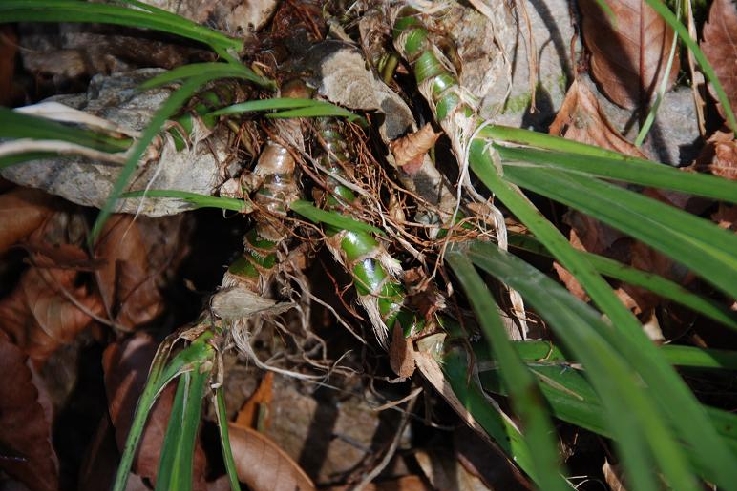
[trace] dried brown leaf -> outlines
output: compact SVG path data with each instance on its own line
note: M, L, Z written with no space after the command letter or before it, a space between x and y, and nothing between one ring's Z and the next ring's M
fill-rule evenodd
M115 433L109 415L105 414L99 422L91 442L86 449L79 474L79 483L78 488L88 491L105 491L109 490L115 475L120 456L115 439Z
M737 141L731 132L721 131L717 131L710 135L705 145L691 166L684 170L695 172L706 172L733 180L737 179Z
M429 491L435 489L430 486L420 477L416 475L407 475L395 479L383 480L380 482L370 483L362 487L362 491ZM321 487L321 491L350 491L356 487L353 485L341 485L337 486Z
M78 284L79 273L73 269L49 268L34 266L27 270L11 294L0 302L0 329L8 333L14 343L35 360L43 361L61 345L72 341L78 333L92 325L93 319L90 314L97 316L102 313L102 305L98 296L91 292L85 284Z
M562 104L559 112L551 126L549 132L554 135L563 136L568 139L578 141L625 154L640 157L645 157L638 149L613 128L605 116L596 97L585 84L576 80L569 89Z
M116 215L108 220L95 247L95 257L103 261L103 265L96 270L96 276L98 287L107 309L120 327L132 330L138 325L151 321L162 313L163 306L160 288L166 274L176 267L180 258L180 229L181 219L177 217L155 218L140 217L136 218L129 215Z
M737 180L737 141L733 139L725 142L717 142L714 146L714 157L712 161L708 166L709 171L714 175L720 176L732 180Z
M263 429L269 428L270 424L270 418L268 410L265 418L261 418L261 413L271 402L273 398L273 382L274 376L273 372L267 371L257 389L253 394L243 405L237 416L235 424L241 427L257 428L261 423Z
M642 271L655 274L672 280L680 284L684 285L691 279L686 276L687 271L681 267L671 259L639 241L632 241L630 249L629 265ZM661 303L661 298L647 289L626 284L622 284L617 294L624 302L637 316L651 311Z
M138 332L136 337L122 342L111 344L103 354L104 377L111 419L115 428L115 436L118 448L122 453L133 419L138 399L146 382L150 365L158 348L152 337ZM170 415L176 387L171 383L160 394L150 413L140 441L132 471L141 477L150 479L155 482L163 440ZM194 489L205 489L205 458L201 447L198 443L195 453L193 474L194 478Z
M410 377L413 373L415 368L412 343L411 339L405 338L403 330L397 322L393 327L389 353L390 357L390 364L393 371L400 379L405 379Z
M708 20L704 27L703 34L703 40L700 46L709 61L726 93L733 110L737 107L737 73L734 68L737 63L737 6L730 0L714 0L710 6ZM719 111L724 117L724 109L718 104ZM710 91L714 97L715 93L710 86Z
M0 451L0 468L14 478L23 483L32 491L55 491L58 487L58 466L55 454L51 444L51 432L50 417L39 402L39 392L34 384L31 370L27 364L28 359L21 349L11 343L6 335L0 331L0 371L5 379L0 384L0 447L8 450ZM6 455L12 451L13 455Z
M14 32L14 26L7 24L0 26L0 105L5 106L11 106L13 97L13 77L15 65L15 59L18 47L17 38Z
M712 219L722 228L735 232L737 232L737 206L731 206L720 202L717 212L712 215Z
M362 487L362 491L429 491L435 489L427 484L420 476L414 475L407 475L395 479L383 480L379 482L370 483ZM319 488L323 491L350 491L357 487L354 485L336 485Z
M22 187L17 187L0 196L0 222L2 226L0 230L0 253L4 252L9 247L29 235L35 230L52 214L52 197L44 192Z
M603 476L606 483L612 491L628 491L624 484L624 474L620 464L613 464L606 460L602 467Z
M693 279L688 272L671 259L640 242L624 236L618 231L607 226L598 220L576 212L568 212L564 218L565 222L571 226L570 241L574 248L617 260L640 270L667 278L684 285ZM625 306L637 315L649 313L662 302L662 298L645 289L623 283L615 292ZM567 288L575 297L587 301L588 297L576 278L555 262L554 267ZM646 194L661 201L672 204L668 196L646 190Z
M230 424L228 428L230 441L233 453L239 480L254 491L310 491L315 489L314 485L305 473L279 446L262 434L254 430Z
M625 108L632 109L645 107L664 74L674 34L662 18L642 0L603 0L613 13L612 18L604 11L597 0L580 0L578 4L581 10L583 40L591 54L590 63L592 76L598 83L602 92L615 103ZM669 86L674 85L680 66L680 61L676 58L667 77Z

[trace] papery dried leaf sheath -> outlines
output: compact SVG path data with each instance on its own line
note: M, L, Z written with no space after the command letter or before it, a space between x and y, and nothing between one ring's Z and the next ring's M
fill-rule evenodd
M431 124L428 123L416 132L396 139L390 143L390 149L395 159L397 165L401 167L408 174L412 174L417 171L423 162L424 155L432 149L439 135L434 132Z

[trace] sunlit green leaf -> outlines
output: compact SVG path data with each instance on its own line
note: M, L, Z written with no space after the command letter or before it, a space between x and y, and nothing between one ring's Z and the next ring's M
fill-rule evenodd
M571 488L562 477L557 441L553 437L555 431L550 419L536 380L521 361L512 347L497 311L497 306L486 285L476 272L474 266L462 252L450 252L446 258L467 295L476 314L480 325L488 340L491 350L504 368L500 375L511 397L513 407L521 421L526 442L536 450L531 453L532 468L526 470L536 482L543 483L547 490L570 490Z
M135 28L149 29L173 34L200 42L219 52L238 51L242 49L242 41L205 27L177 15L140 2L130 0L107 4L73 0L5 0L0 3L0 23L17 22L66 22L95 23L119 25Z
M383 231L371 225L337 213L320 209L316 207L308 201L304 200L296 200L290 204L290 209L296 213L316 223L324 223L335 227L339 229L380 235L385 235Z
M252 208L250 202L237 198L214 196L205 195L189 192L173 190L142 190L123 193L120 198L146 197L159 198L174 198L184 200L190 203L196 208L216 208L234 211L246 214L251 212Z

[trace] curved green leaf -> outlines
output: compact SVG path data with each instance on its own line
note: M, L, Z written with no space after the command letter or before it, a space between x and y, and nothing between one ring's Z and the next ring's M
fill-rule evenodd
M549 490L571 490L569 484L562 478L557 441L553 437L555 430L552 424L537 382L516 354L511 345L499 316L496 303L472 264L464 254L457 252L451 252L445 256L469 299L482 329L486 336L492 351L503 368L500 373L505 386L510 394L513 407L521 421L525 440L530 447L536 449L531 454L531 468L525 469L535 482Z
M196 208L215 208L234 211L245 214L252 213L253 209L250 202L242 199L236 198L204 195L196 193L173 190L142 190L124 193L119 197L124 198L144 197L161 198L174 198L184 200L190 203Z
M361 222L348 216L342 215L336 212L327 211L316 207L308 201L304 200L296 200L290 204L290 209L296 213L316 223L324 223L342 230L346 230L354 232L375 234L380 235L386 235L383 231L367 223Z
M504 169L521 167L563 172L569 174L596 177L602 177L645 186L673 190L697 196L702 196L734 203L737 203L737 183L720 177L702 174L687 173L663 164L621 155L617 157L555 152L526 148L510 148L495 143L494 148L499 152Z
M625 233L642 241L688 267L694 272L732 297L737 299L737 284L734 280L737 275L737 236L707 221L653 199L596 179L580 175L563 174L545 169L536 169L517 167L508 167L504 175L517 185L553 199L598 219Z
M614 437L620 443L643 456L650 452L674 487L685 485L688 489L695 483L682 475L692 467L683 463L686 457L693 459L691 464L711 478L729 479L737 470L722 466L735 457L708 420L705 413L690 393L685 401L677 403L682 397L683 383L650 342L642 335L637 339L626 336L606 323L597 312L573 296L557 283L521 260L500 251L493 245L475 241L469 252L469 257L474 263L518 291L523 297L553 328L573 356L582 362L588 377L602 401ZM685 441L690 446L701 446L700 450L685 452L670 448L677 441ZM695 431L689 415L699 418L704 426ZM701 440L708 432L715 447L706 447ZM647 389L637 383L639 376L645 381ZM651 431L655 432L642 441L641 437ZM636 426L643 433L639 436L635 435ZM638 408L635 414L631 408L634 403ZM651 447L645 454L640 447ZM624 443L625 436L634 440ZM663 377L666 370L672 377ZM667 427L662 417L666 415ZM626 411L619 415L618 410Z
M612 259L581 251L580 255L586 259L599 273L606 277L623 281L628 284L646 289L663 298L671 300L685 306L706 317L721 323L733 329L737 329L737 314L723 305L695 294L678 284L663 277L634 268ZM509 242L510 248L520 249L540 255L551 257L549 252L534 237L517 234L509 234Z
M224 34L205 27L175 14L155 7L131 0L119 2L126 6L71 0L4 0L0 5L0 23L17 22L62 22L101 23L156 30L173 34L200 42L219 52L240 51L243 45L242 40L230 37Z

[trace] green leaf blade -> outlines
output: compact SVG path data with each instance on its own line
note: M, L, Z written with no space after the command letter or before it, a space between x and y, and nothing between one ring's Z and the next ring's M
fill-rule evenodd
M588 215L596 218L642 241L681 263L732 297L737 299L737 284L734 280L737 275L737 236L707 221L655 200L593 178L579 175L561 174L542 169L528 169L515 167L507 169L505 175L518 185L561 202Z
M112 4L105 4L71 0L4 0L0 5L0 23L19 22L65 22L100 23L147 29L174 34L202 43L219 52L233 51L238 53L242 48L242 41L202 26L177 15L139 2L127 1L128 7Z
M557 443L553 437L555 431L542 401L542 395L535 380L511 347L510 342L497 312L497 306L486 286L462 251L451 251L446 257L469 299L491 347L503 368L501 372L504 383L509 390L513 406L521 420L529 447L536 449L531 455L532 469L525 469L538 484L544 484L546 489L563 491L571 489L561 474Z

